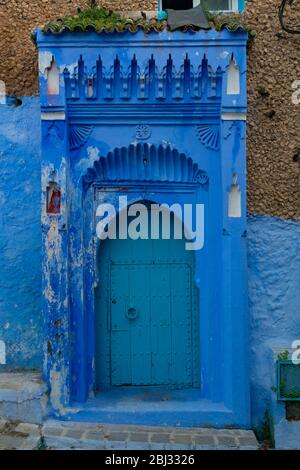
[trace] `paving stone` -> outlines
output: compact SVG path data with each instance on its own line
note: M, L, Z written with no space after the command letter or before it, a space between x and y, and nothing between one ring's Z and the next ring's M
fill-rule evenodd
M155 450L157 451L162 450L166 450L166 445L167 445L166 443L150 442L149 445L149 449L151 450Z
M106 449L104 441L88 441L75 439L62 436L56 437L50 436L45 438L45 446L47 449L62 450L76 450L74 449L83 450L101 450Z
M165 442L169 442L170 437L170 433L153 433L151 436L151 442L157 442L155 443Z
M237 449L240 451L255 451L259 450L259 446L257 445L255 446L242 446Z
M145 432L130 432L129 436L129 440L131 441L138 442L148 442L149 437L149 433Z
M6 427L8 422L6 422L8 421L2 418L0 418L0 432L2 432L5 428Z
M41 438L38 436L30 436L25 439L18 449L19 450L37 450L40 448L41 442Z
M116 441L106 440L105 443L106 449L109 450L127 450L127 442L125 441Z
M194 437L194 442L196 445L197 446L209 446L214 447L215 445L215 441L213 437L213 436L204 435L202 436L198 435Z
M218 446L231 447L236 447L240 444L238 444L238 440L233 436L222 436L218 435L217 437L218 441Z
M227 429L218 429L211 433L212 434L216 435L217 437L222 436L235 436L240 435L237 432L237 430Z
M257 448L258 444L256 438L252 435L247 436L249 437L239 437L239 444L241 447L246 446L256 446Z
M172 438L172 442L176 443L183 444L191 445L192 443L192 435L175 434Z
M126 445L126 450L150 450L150 444L147 442L136 442L129 441Z
M79 428L80 429L68 429L64 431L63 436L77 439L81 439L83 436L83 430Z
M25 423L20 423L15 427L14 432L35 436L40 436L41 432L40 426L36 425L37 424Z
M234 435L238 435L242 437L248 437L252 438L255 437L254 434L252 430L247 430L237 429L233 431L236 434Z
M16 435L5 434L1 434L0 437L0 450L15 450L21 448L21 447L24 442L24 438L15 436Z
M104 437L108 440L117 441L124 442L122 441L127 441L129 434L128 432L118 432L114 431L116 432L104 433Z
M49 429L42 429L42 434L45 436L55 436L60 437L58 436L63 436L64 432L62 429L48 428Z
M96 432L98 431L86 431L83 436L83 439L89 440L93 440L97 441L100 440L104 440L104 435L103 431L98 430L100 431Z

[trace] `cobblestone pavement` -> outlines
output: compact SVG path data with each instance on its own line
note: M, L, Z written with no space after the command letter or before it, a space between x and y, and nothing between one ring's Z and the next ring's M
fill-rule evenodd
M35 424L23 423L12 423L4 420L0 418L0 450L38 450L41 446L42 442L41 426Z
M42 426L26 423L10 423L0 419L0 450L31 450L35 449L84 450L187 450L258 450L258 443L252 431L229 429L218 430L210 428L188 428L156 427L125 425L103 425L87 423L64 422L53 420L49 420Z

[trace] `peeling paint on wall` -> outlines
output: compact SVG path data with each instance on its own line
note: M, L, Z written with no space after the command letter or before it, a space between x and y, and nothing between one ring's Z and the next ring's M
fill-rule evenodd
M0 340L0 365L5 365L6 363L6 347L4 341Z

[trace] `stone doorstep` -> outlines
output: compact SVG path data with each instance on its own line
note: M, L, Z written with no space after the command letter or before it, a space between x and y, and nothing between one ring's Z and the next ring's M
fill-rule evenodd
M111 449L122 449L168 450L223 449L227 450L240 449L254 450L258 449L258 443L253 432L246 430L202 428L191 428L153 427L130 425L105 425L94 423L62 422L61 421L49 420L44 425L42 429L42 434L45 440L45 444L51 448L71 448L82 449L86 448Z
M29 423L13 423L0 419L1 428L0 437L0 450L8 449L29 450L39 449L43 438L45 447L50 449L89 450L191 450L233 450L241 449L254 450L258 449L258 444L253 432L244 430L201 428L153 427L130 425L108 425L93 423L65 422L53 420L46 421L43 426Z

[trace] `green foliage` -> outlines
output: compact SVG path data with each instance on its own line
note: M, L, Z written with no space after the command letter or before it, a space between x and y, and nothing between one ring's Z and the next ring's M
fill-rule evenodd
M286 391L286 385L287 385L285 380L281 380L279 386L281 394L284 398L291 399L295 399L300 398L300 389L295 388L294 390Z
M155 29L160 30L164 29L164 23L158 20L148 21L143 18L136 20L125 18L125 19L118 14L93 4L90 8L82 11L78 9L78 14L74 16L66 16L55 21L49 23L44 27L44 31L50 31L53 33L58 33L62 31L62 29L66 29L72 32L80 30L81 31L95 30L99 32L104 29L108 31L115 31L113 30L123 31L127 29L134 29L141 27L146 31L155 25Z
M259 428L255 430L257 437L260 442L265 444L267 448L271 447L273 448L274 447L274 443L273 428L274 428L273 419L268 410L266 410L264 416L263 420Z
M279 353L277 357L279 361L287 361L289 358L289 352L290 351L286 350Z
M233 32L240 28L241 28L248 32L249 36L249 39L253 39L256 37L257 33L249 28L245 23L245 16L241 13L230 13L226 14L220 13L212 13L207 6L205 2L202 4L205 15L214 28L218 31L220 31L226 27L228 30Z
M93 30L99 32L103 30L110 32L117 30L121 32L126 30L135 31L140 28L147 32L154 28L158 32L166 29L167 21L155 19L148 20L142 17L136 20L129 18L125 18L117 13L105 9L97 5L96 0L91 0L89 9L83 10L78 9L77 15L73 16L66 16L46 24L42 31L46 32L59 33L64 30L69 30L70 32L81 31L88 31ZM243 15L235 14L230 15L212 14L206 9L205 10L208 19L214 28L219 31L226 27L228 30L233 32L241 28L248 32L251 39L256 34L244 25L244 19Z

